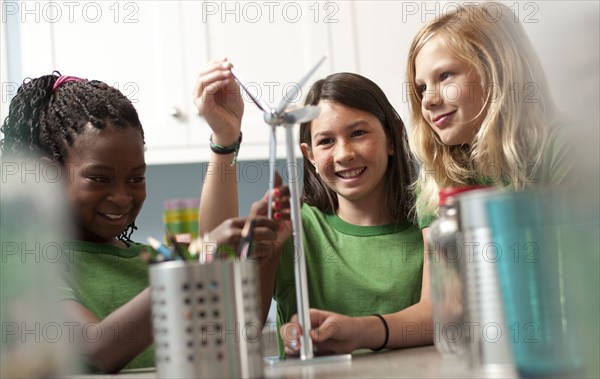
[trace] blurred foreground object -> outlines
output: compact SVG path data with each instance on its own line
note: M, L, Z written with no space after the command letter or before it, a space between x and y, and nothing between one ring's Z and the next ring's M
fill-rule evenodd
M574 265L575 261L582 258L583 250L592 247L576 246L578 230L574 226L581 215L574 215L568 202L569 196L566 192L552 189L500 194L487 201L487 209L497 250L497 263L508 330L511 336L513 355L517 369L522 377L542 377L546 376L579 377L583 374L583 363L581 337L577 335L578 304L575 284L581 279L582 269Z
M70 369L70 363L78 361L72 350L73 328L61 319L58 305L59 275L65 270L64 259L67 259L65 239L69 230L69 212L63 196L61 169L59 165L45 164L37 160L21 161L4 157L1 161L0 233L1 253L0 276L0 318L2 329L2 341L0 345L0 372L2 378L35 377L63 377Z

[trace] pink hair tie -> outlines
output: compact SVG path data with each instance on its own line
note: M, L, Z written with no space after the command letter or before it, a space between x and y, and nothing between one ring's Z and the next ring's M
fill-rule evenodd
M56 81L53 86L51 92L53 93L63 84L67 82L76 81L86 81L86 79L81 78L73 76L60 76Z

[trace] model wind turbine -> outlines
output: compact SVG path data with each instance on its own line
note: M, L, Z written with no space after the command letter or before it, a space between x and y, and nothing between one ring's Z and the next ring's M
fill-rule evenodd
M253 101L264 113L264 120L271 127L269 160L270 176L270 182L268 196L268 216L272 217L272 192L274 188L276 163L276 127L284 126L286 133L286 139L288 182L290 190L293 245L296 259L294 265L298 319L302 329L300 352L300 359L305 360L313 358L313 350L312 341L309 335L311 326L309 313L307 279L305 259L303 254L302 227L300 213L300 198L296 158L294 151L293 130L293 125L310 121L319 116L320 108L316 106L306 106L294 109L288 109L292 99L296 97L301 89L327 57L322 57L319 61L284 97L277 108L272 108L265 102L251 93L245 81L241 78L233 67L231 71L236 80Z

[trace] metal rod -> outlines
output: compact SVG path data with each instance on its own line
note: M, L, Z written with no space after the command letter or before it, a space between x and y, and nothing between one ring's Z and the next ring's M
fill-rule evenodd
M268 218L272 218L272 212L273 214L272 205L272 193L274 189L275 185L276 158L276 127L272 125L271 129L270 142L269 166L270 174L270 178L268 196Z
M302 329L302 333L300 337L300 359L305 360L313 358L313 345L310 336L311 323L310 319L308 299L308 291L306 265L305 257L303 251L303 238L300 208L299 178L294 150L293 125L284 125L286 132L287 163L288 183L290 189L292 232L294 251L294 266L298 322Z

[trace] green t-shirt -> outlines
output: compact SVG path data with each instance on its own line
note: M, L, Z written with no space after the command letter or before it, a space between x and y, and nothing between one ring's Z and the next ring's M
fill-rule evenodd
M350 316L367 316L374 313L387 314L399 311L416 303L420 300L423 264L423 241L420 229L410 222L403 222L381 226L357 226L345 222L336 215L325 214L316 208L305 204L301 210L308 283L309 306ZM294 253L289 242L282 253L276 275L274 298L277 303L277 322L279 326L288 321L296 312L296 303L294 273Z
M540 164L534 168L527 183L524 184L528 186L545 185L561 185L573 180L573 169L575 165L572 148L572 140L567 126L561 124L552 128L542 154ZM438 217L434 214L425 214L418 217L418 223L421 228L429 227L434 220ZM471 184L476 185L491 185L492 181L485 177L473 180ZM510 182L505 184L509 186Z
M76 300L88 309L101 320L129 301L149 286L148 264L141 259L140 253L149 247L132 242L128 248L120 248L104 244L79 241L74 241L66 244L65 269L64 281L66 286L60 290L62 300ZM154 353L152 345L129 363L124 369L154 367ZM126 338L128 333L134 333L135 327L126 325L117 325L101 332L103 333L119 333L119 338Z
M533 173L532 178L528 184L533 185L562 185L574 179L573 175L575 163L573 152L573 142L571 134L574 132L565 125L560 125L552 128L545 146L540 164L537 171Z

